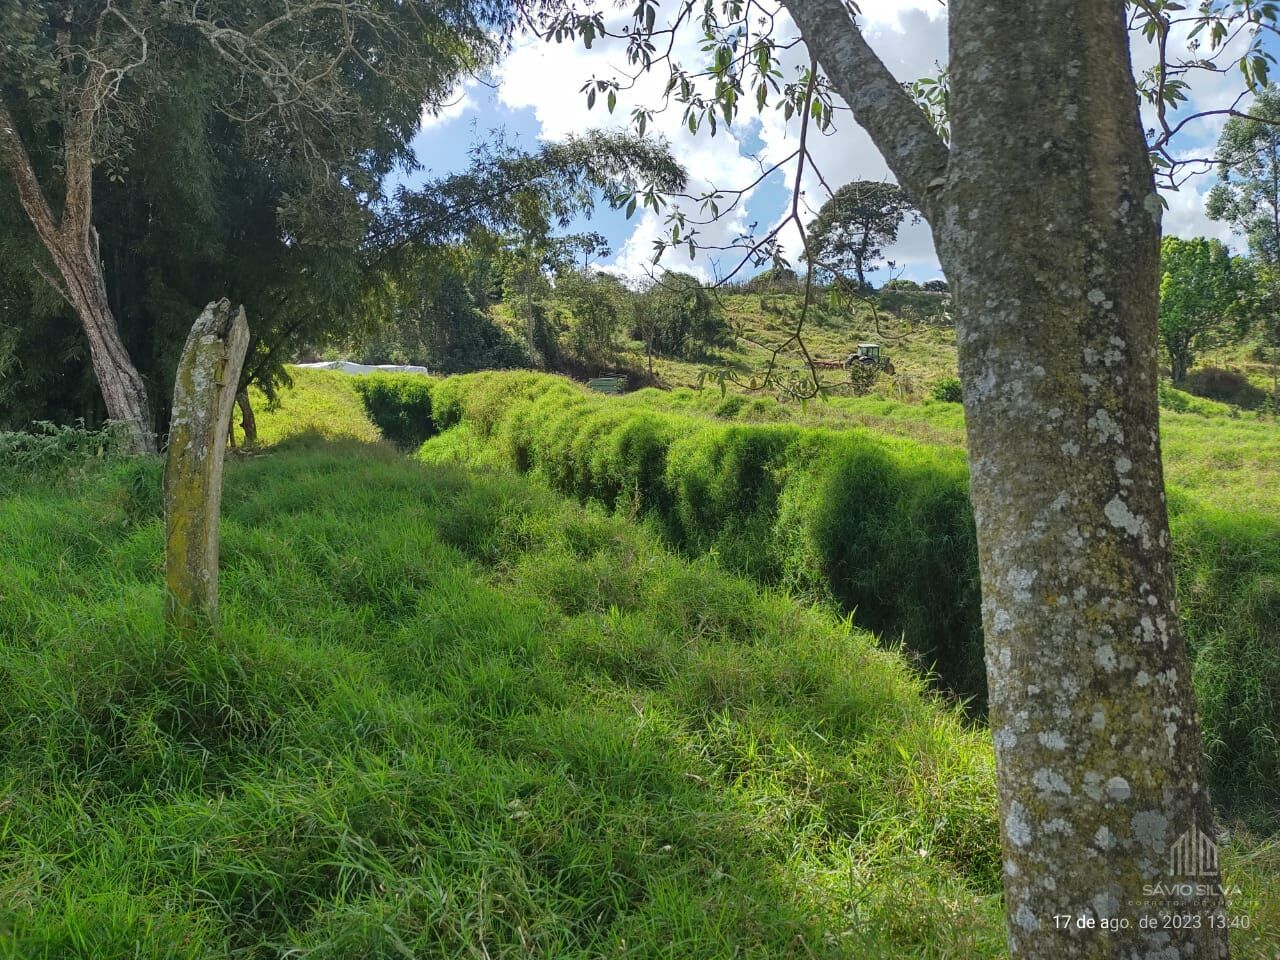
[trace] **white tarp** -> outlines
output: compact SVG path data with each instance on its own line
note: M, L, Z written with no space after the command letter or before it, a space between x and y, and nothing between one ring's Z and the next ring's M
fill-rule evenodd
M366 374L378 372L407 373L429 375L428 367L415 365L366 365L343 360L310 363L296 364L299 368L310 369L333 370L350 374Z

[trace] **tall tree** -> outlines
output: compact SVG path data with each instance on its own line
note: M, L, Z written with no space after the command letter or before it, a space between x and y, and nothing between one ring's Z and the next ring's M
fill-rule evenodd
M462 71L474 66L494 48L488 28L508 5L454 0L402 3L391 0L224 1L195 4L68 0L52 3L6 3L0 6L0 76L0 162L44 251L41 273L69 304L81 322L108 415L129 425L136 450L155 449L148 390L126 346L111 307L95 213L95 185L106 167L126 165L131 138L147 126L151 103L166 85L179 81L194 59L218 66L226 83L213 87L224 115L256 128L260 152L291 154L305 164L312 174L310 188L295 195L290 204L296 224L325 219L322 200L375 187L361 155L415 128L424 98L444 96Z
M1245 115L1232 117L1225 124L1217 146L1218 182L1211 190L1206 201L1206 212L1211 219L1227 222L1241 235L1247 238L1251 252L1267 264L1280 264L1280 87L1270 85L1259 93Z
M656 5L646 0L621 30L597 14L562 14L547 31L552 38L618 36L627 44L633 71L669 70L666 102L682 107L691 130L729 122L742 101L762 107L777 96L787 116L802 117L791 210L767 236L747 243L747 258L769 253L782 226L801 223L802 185L813 161L805 140L810 118L827 127L836 109L817 67L882 153L895 177L929 224L953 297L980 565L991 727L994 733L1009 946L1013 957L1227 956L1222 892L1214 883L1180 886L1175 845L1215 834L1187 656L1175 604L1159 437L1156 355L1161 214L1151 152L1167 166L1188 73L1226 55L1228 37L1253 37L1240 64L1249 83L1265 81L1268 58L1258 37L1277 20L1273 5L1210 3L1194 10L1170 1L957 0L947 5L950 53L945 95L925 107L946 106L947 116L927 113L875 54L846 0L782 0L815 62L784 85L776 60L794 39L768 34L778 23L760 3L678 4L670 21L656 27ZM1165 57L1168 36L1185 21L1208 29L1195 57L1176 64ZM685 25L696 34L710 65L686 70L666 38ZM1129 46L1129 26L1156 42L1159 64L1135 82ZM631 75L587 81L589 95L629 89ZM1148 144L1139 108L1140 89L1156 108L1155 139ZM691 243L688 216L675 216L670 243ZM1165 914L1196 916L1199 921L1170 930ZM660 105L633 110L637 123L648 122ZM726 195L719 191L703 199L713 214ZM1149 903L1156 887L1168 893L1163 909ZM1217 865L1197 862L1213 879Z
M883 248L896 242L900 226L909 214L915 222L919 219L900 187L894 184L875 181L857 180L842 186L824 203L809 230L809 257L813 267L823 272L846 278L851 272L859 290L867 288L866 274L876 268L883 255Z
M1167 236L1161 243L1160 269L1161 273L1158 324L1159 337L1169 358L1171 376L1176 383L1182 383L1199 353L1239 332L1240 322L1248 317L1257 283L1247 262L1233 255L1221 241L1199 238L1187 240Z
M1210 218L1227 222L1240 234L1247 238L1251 253L1258 262L1259 297L1255 313L1262 338L1271 349L1273 404L1280 411L1280 88L1273 84L1261 91L1243 116L1235 116L1228 120L1219 139L1217 154L1219 182L1209 193L1206 206Z

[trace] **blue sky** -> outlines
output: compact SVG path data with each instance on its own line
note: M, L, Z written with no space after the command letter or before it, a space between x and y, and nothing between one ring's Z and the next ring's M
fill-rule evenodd
M554 139L595 126L624 126L632 106L656 101L655 90L642 86L629 98L624 95L614 117L599 108L589 112L579 89L590 76L614 76L622 58L621 47L598 44L592 52L569 44L553 46L532 39L520 43L487 84L474 82L461 89L435 116L427 115L414 147L423 169L407 180L411 183L465 168L471 145L499 128L511 142L533 148L540 139ZM758 159L780 158L795 149L796 126L768 109L762 117L749 116L714 138L687 133L677 113L656 119L657 131L666 135L693 178L692 190L744 186L759 172ZM945 8L935 0L863 0L861 24L874 48L900 81L931 74L946 57ZM604 265L633 276L646 270L655 236L664 229L661 218L644 212L630 220L602 206L590 220L574 226L605 234L614 252ZM837 185L853 179L892 179L868 137L846 117L840 130L813 143L813 152L828 182ZM786 211L795 171L778 171L749 196L743 208L722 223L707 229L706 239L725 243L753 222L766 230ZM1214 236L1240 246L1227 229L1203 216L1204 195L1213 182L1211 173L1167 196L1166 233ZM905 224L898 244L885 253L897 263L897 274L921 281L941 275L926 226ZM1229 103L1239 88L1238 73L1225 76L1203 75L1192 89L1192 111ZM1183 156L1201 156L1212 151L1223 121L1215 117L1190 124L1176 143ZM722 274L738 261L729 257L712 264L704 257L693 263L669 253L663 265L713 275ZM815 177L802 184L809 207L816 209L826 197ZM1138 41L1133 50L1138 70L1149 62L1150 50ZM806 55L798 49L792 54L797 65ZM788 238L794 256L799 238ZM688 50L687 60L697 62L697 52ZM874 280L881 283L890 275L883 271Z

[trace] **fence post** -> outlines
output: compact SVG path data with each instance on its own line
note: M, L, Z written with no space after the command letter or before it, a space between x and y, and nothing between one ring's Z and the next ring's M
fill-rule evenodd
M178 364L164 478L165 536L166 626L172 631L211 629L216 625L220 509L223 467L229 424L250 336L243 306L233 313L228 299L208 304L193 326Z

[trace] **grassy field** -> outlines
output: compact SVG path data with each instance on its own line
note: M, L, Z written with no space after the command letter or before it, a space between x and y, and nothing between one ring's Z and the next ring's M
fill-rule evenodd
M908 663L841 619L726 572L714 559L680 560L639 524L571 504L511 474L414 463L385 445L348 439L372 431L349 381L306 373L277 409L261 411L262 432L282 442L229 465L224 502L223 633L215 640L172 641L161 630L159 463L142 460L21 481L0 500L0 636L6 696L0 706L0 956L7 958L403 957L1000 957L1003 953L990 743L982 730L926 692ZM1235 912L1252 922L1232 934L1237 957L1272 958L1280 926L1280 844L1237 826L1224 852Z
M1163 408L1160 415L1167 481L1171 486L1203 502L1230 509L1261 510L1280 518L1280 421L1253 415L1232 416L1226 406L1192 397L1185 401L1189 407L1203 412L1185 412ZM627 396L623 403L734 422L785 423L835 429L855 428L961 449L964 445L964 417L961 405L924 398L912 400L877 394L861 397L835 397L826 402L812 401L805 405L729 389L725 397L714 387L698 390L687 388L665 391L650 388ZM1188 395L1166 389L1176 403Z
M801 300L794 294L723 292L718 297L726 319L737 334L731 346L716 348L698 362L660 356L654 365L663 388L639 391L626 401L647 407L741 422L787 423L843 429L851 427L953 447L964 446L964 418L960 405L931 399L934 386L957 375L954 332L944 324L905 321L900 312L883 308L876 317L864 303L834 309L820 297L805 326L805 342L814 357L837 359L850 354L859 342L879 342L898 368L896 376L879 378L867 396L852 396L847 386L837 387L826 401L780 401L772 390L754 392L740 385L728 384L724 397L716 385L698 388L711 372L730 371L745 385L767 368L772 348L782 343L795 327ZM1258 348L1247 344L1209 352L1192 378L1199 387L1223 371L1248 382L1253 409L1220 402L1162 385L1162 429L1169 484L1202 502L1228 509L1262 510L1280 516L1280 425L1268 401L1272 372L1269 357L1260 360ZM792 347L780 354L781 369L796 375L804 371L802 356ZM646 361L637 344L631 344L618 355L620 364L642 370ZM897 295L916 298L932 311L928 294ZM825 374L833 383L842 377L838 370Z
M998 956L1001 951L991 758L985 738L926 695L903 661L843 623L700 562L679 561L636 525L569 505L521 480L419 466L385 448L312 436L230 467L224 504L223 630L218 639L166 639L161 626L159 464L133 463L65 485L35 483L0 502L4 698L0 742L0 955L15 958L204 957L739 957ZM1241 908L1261 914L1264 878L1244 859L1234 874L1249 887Z
M391 388L385 398L399 438L408 445L439 429L421 453L432 462L528 472L565 494L607 505L631 517L651 517L665 540L691 555L714 555L721 564L804 597L831 602L892 641L900 637L921 668L938 670L943 687L982 701L983 673L974 540L968 508L963 450L926 432L962 429L962 412L956 403L913 403L870 397L802 409L767 398L705 390L643 391L621 399L589 396L564 380L525 374L489 374L434 382L409 377L404 400ZM1179 593L1218 793L1264 811L1278 802L1271 789L1280 773L1277 719L1280 715L1280 516L1269 509L1265 437L1247 449L1262 462L1238 463L1235 476L1201 448L1197 432L1216 422L1211 415L1169 413L1165 421L1198 458L1203 482L1170 490ZM319 377L313 403L342 410L332 429L346 436L369 428L367 423L346 423L356 406L354 385ZM302 373L303 390L266 418L313 425L323 420L296 408L313 406L311 373ZM839 421L845 402L890 422L924 426L909 437L852 420ZM1221 418L1222 430L1266 431L1270 424ZM394 412L398 402L422 423L416 436ZM332 391L344 391L345 405L332 401Z

